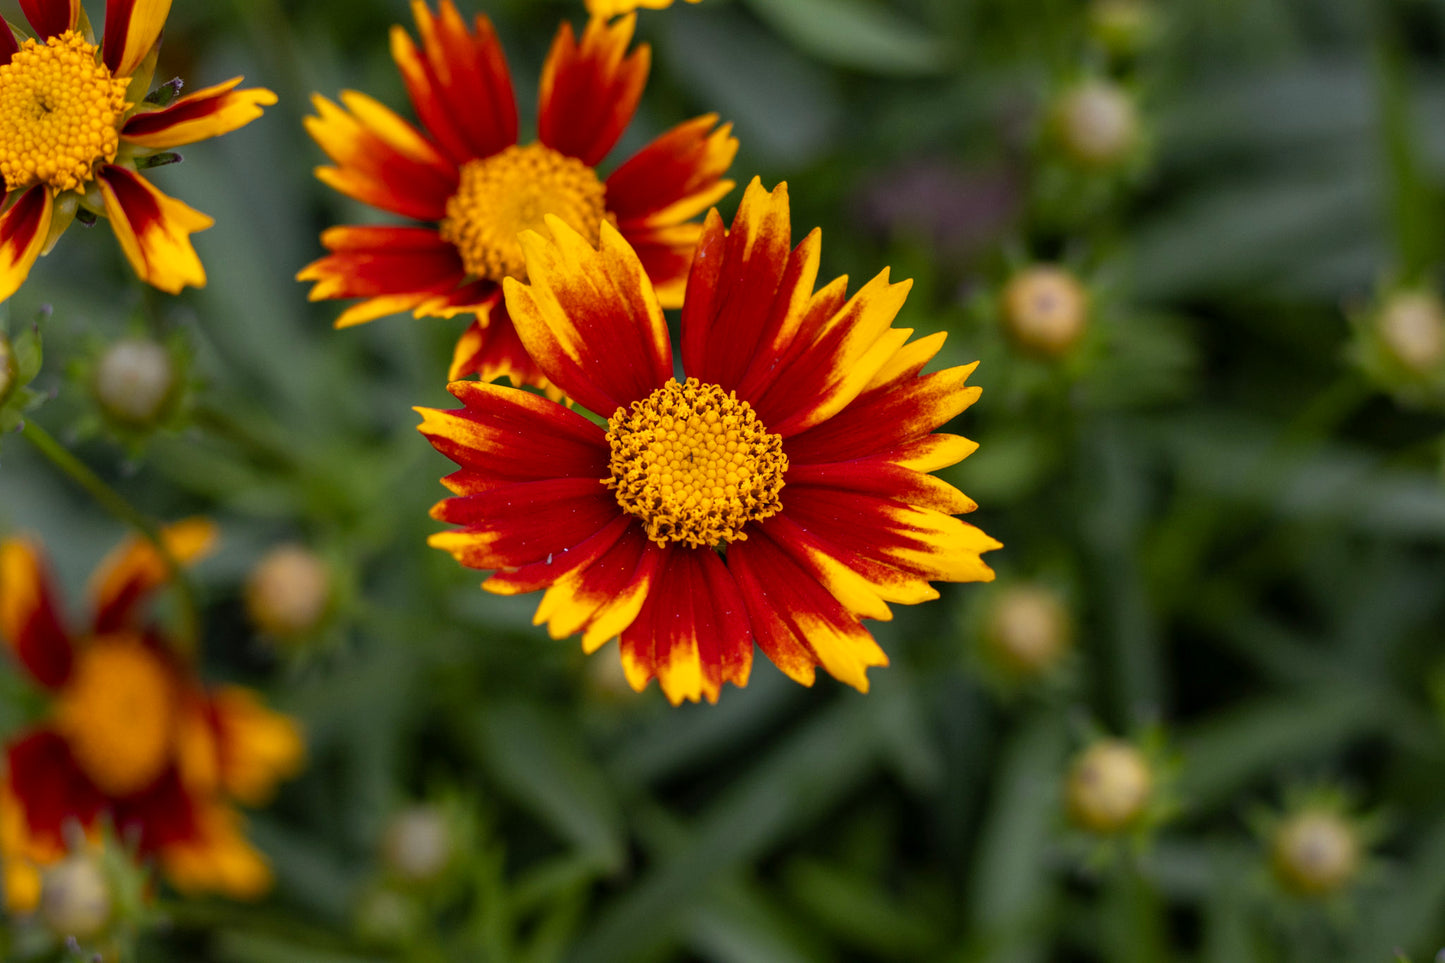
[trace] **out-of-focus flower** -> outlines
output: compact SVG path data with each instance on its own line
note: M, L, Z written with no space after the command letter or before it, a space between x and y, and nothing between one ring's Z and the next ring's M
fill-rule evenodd
M983 641L987 658L1014 676L1035 677L1044 674L1057 665L1067 651L1072 641L1072 626L1067 609L1057 593L1040 585L1015 585L1002 590L992 602L983 626Z
M452 833L445 812L437 806L417 805L393 815L383 834L381 852L386 868L397 877L409 883L424 883L434 880L445 871L453 855Z
M1137 107L1132 95L1119 85L1103 80L1088 80L1064 92L1055 103L1051 118L1056 138L1066 154L1077 163L1093 167L1110 167L1118 165L1127 159L1139 144L1140 124Z
M266 554L256 565L247 580L245 590L246 609L253 623L264 632L283 640L301 639L313 633L324 623L332 600L332 577L328 566L316 553L301 545L288 544L279 546Z
M8 744L0 852L6 870L6 899L12 909L30 909L40 895L39 870L63 856L71 827L90 833L107 822L142 855L155 856L178 889L217 891L240 897L259 895L270 884L267 863L240 833L240 818L228 801L259 802L301 765L303 746L295 722L264 708L250 691L235 687L207 690L138 612L142 601L165 582L168 572L158 550L138 539L121 546L98 570L92 584L93 616L88 631L73 634L61 623L58 597L37 545L15 538L0 544L0 634L32 679L55 697L50 721L19 735ZM210 550L215 527L197 518L166 529L166 548L177 561L188 562Z
M143 428L153 426L165 416L170 403L174 399L179 381L170 349L157 342L140 338L127 338L113 343L102 352L92 373L91 388L96 400L106 417L129 428Z
M169 150L238 129L261 115L263 106L275 103L275 95L262 88L238 90L239 77L162 105L146 98L171 0L106 0L105 37L97 41L79 0L30 0L20 4L36 36L20 42L8 28L0 32L0 116L0 172L5 178L5 213L0 216L0 301L11 296L24 281L38 256L47 252L75 217L108 217L122 250L141 280L170 293L205 283L205 272L189 236L212 225L212 219L154 188L140 171L168 158L158 156Z
M1385 301L1376 318L1376 328L1383 347L1402 365L1412 373L1423 375L1439 369L1445 360L1445 308L1437 295L1426 291L1410 290L1396 293Z
M1095 0L1089 7L1088 18L1091 35L1110 53L1117 58L1128 58L1137 54L1152 38L1155 32L1158 12L1149 0Z
M1086 330L1089 316L1089 294L1071 272L1053 265L1040 264L1021 269L1010 278L1002 294L1002 313L1007 333L1021 346L1038 354L1054 357L1062 355L1075 345Z
M1314 807L1304 809L1283 820L1275 827L1271 844L1271 864L1277 879L1285 889L1300 896L1325 897L1340 891L1356 876L1361 864L1362 848L1358 830L1343 815L1331 808Z
M553 217L549 236L523 236L530 284L507 280L507 302L523 342L549 380L580 406L610 419L604 427L557 403L513 388L464 381L449 385L462 410L422 409L422 432L461 468L444 481L457 496L437 504L433 517L462 527L432 536L431 543L469 567L496 570L482 587L503 595L546 589L535 617L556 639L581 631L588 653L620 633L622 662L632 686L640 690L655 676L670 701L716 699L723 681L747 684L754 641L791 679L811 685L817 667L866 692L868 668L888 661L860 618L889 619L889 603L912 604L938 597L930 581L987 581L994 574L979 556L1000 543L954 516L975 509L975 502L928 473L960 461L977 447L965 438L933 432L976 400L980 389L964 386L973 364L919 375L944 342L941 332L907 344L912 330L891 327L911 285L889 283L887 269L848 299L843 278L815 292L821 242L815 229L792 251L787 187L768 192L753 180L728 231L715 210L707 216L682 308L681 358L686 380L673 379L673 350L656 294L639 257L611 224L600 228L600 247Z
M586 6L590 16L607 19L630 13L637 9L664 9L672 6L674 0L586 0ZM687 2L696 4L701 0L687 0Z
M103 932L109 923L112 915L111 887L100 861L93 853L77 852L46 868L42 874L39 915L49 929L58 936L89 940Z
M1406 404L1445 405L1445 306L1438 291L1428 284L1393 287L1382 292L1373 304L1347 312L1354 333L1350 355L1372 382Z
M661 135L602 180L595 170L631 121L647 79L651 51L645 44L628 54L636 15L609 24L594 17L578 42L570 25L560 27L542 72L537 142L518 145L517 113L508 66L491 24L481 15L470 32L451 0L443 0L435 16L423 0L412 0L421 47L399 26L392 28L392 51L423 129L419 129L372 98L353 90L341 93L341 107L318 95L306 128L336 165L317 168L317 177L347 196L428 226L339 226L324 231L321 242L332 253L303 268L297 279L314 282L310 299L365 298L335 320L341 328L409 309L416 317L476 315L457 345L449 372L452 380L477 374L486 382L506 375L515 384L546 385L542 370L526 355L502 297L502 280L527 277L519 232L548 232L546 217L554 215L595 244L603 224L618 229L636 251L663 304L678 306L701 225L692 220L733 187L723 178L738 147L729 127L710 114L682 123Z
M1113 835L1138 826L1146 812L1155 789L1155 777L1148 759L1142 751L1131 743L1114 739L1103 739L1086 748L1073 762L1066 785L1066 802L1070 817L1079 827L1101 835Z

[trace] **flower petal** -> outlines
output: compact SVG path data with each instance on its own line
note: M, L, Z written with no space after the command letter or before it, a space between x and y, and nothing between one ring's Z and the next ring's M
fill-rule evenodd
M864 692L868 690L867 668L888 665L887 657L857 618L812 575L770 539L764 530L754 528L746 540L733 543L728 550L728 566L738 581L759 646L783 672L804 685L812 685L815 665L820 665L836 678Z
M660 305L665 308L677 308L683 305L688 276L703 226L693 222L667 227L624 231L624 237L637 255L654 287Z
M669 551L648 540L638 525L629 524L613 544L590 564L574 568L560 577L547 589L534 616L534 625L546 623L553 639L560 639L585 628L582 642L584 651L591 653L626 629L637 616Z
M232 797L243 804L254 806L264 804L273 796L278 782L296 774L304 763L305 745L300 729L292 718L267 708L254 691L239 686L221 686L210 699L217 739L221 786Z
M457 167L405 120L372 98L355 91L342 92L342 107L319 95L312 96L317 115L303 118L307 131L337 166L315 168L316 176L337 191L378 208L423 221L439 221L445 216L446 202L460 184Z
M22 736L8 745L6 757L10 787L16 801L24 811L26 828L30 836L43 844L66 848L66 826L73 824L88 830L106 806L106 800L77 765L64 738L52 729L39 729Z
M297 280L316 282L307 296L310 301L356 297L373 297L398 294L425 295L451 291L463 283L466 273L454 246L443 240L435 229L420 227L338 226L323 231L320 242L332 253L309 264L297 274Z
M94 611L94 633L98 635L115 631L129 624L136 607L153 591L166 583L171 575L164 560L150 541L134 536L116 547L97 568L92 578L90 589ZM177 563L186 565L205 557L214 549L217 533L216 526L210 520L198 517L184 520L163 528L161 536L168 550Z
M672 377L672 359L668 331L655 292L637 257L614 227L603 222L598 251L559 218L547 216L551 239L531 231L521 235L530 285L509 278L504 281L508 311L527 350L551 382L578 403L598 414L610 416L615 410L643 397Z
M664 9L672 5L673 0L586 0L586 6L589 13L592 17L609 18L628 13L640 8L651 9ZM701 0L687 0L691 3L697 3Z
M640 692L654 675L670 702L676 705L685 699L696 702L703 697L715 704L724 680L745 687L750 673L753 643L743 598L731 573L713 549L672 549L636 619L621 634L621 660L629 682Z
M52 219L53 203L50 193L42 184L27 190L0 218L0 301L7 299L16 292L26 279L46 241Z
M189 815L190 834L170 841L160 849L160 861L168 879L182 893L216 892L235 899L257 899L272 886L272 874L266 859L241 833L242 817L233 808L208 800L198 800Z
M20 6L26 18L34 29L36 34L42 41L50 37L62 34L68 30L74 29L78 22L82 8L80 0L19 0Z
M509 484L444 500L433 507L432 515L439 520L460 525L464 528L430 536L429 545L450 552L462 566L486 570L513 569L557 556L607 527L620 512L613 497L593 478L556 478Z
M115 77L129 77L158 43L171 7L171 0L107 0L101 59Z
M737 152L739 142L731 134L731 124L718 125L717 114L708 114L685 122L662 134L614 171L606 180L607 207L616 216L619 229L626 235L630 228L661 227L679 224L701 213L728 193L735 183L723 179Z
M148 149L163 149L185 145L224 134L244 126L262 115L264 106L275 104L277 99L274 93L264 88L235 89L244 78L237 77L217 85L200 90L177 100L165 108L133 114L125 123L120 136L126 141Z
M609 24L599 18L590 19L579 45L570 24L563 22L556 36L543 69L540 91L538 137L542 144L594 167L608 154L632 119L646 82L650 66L650 49L645 43L627 55L637 21L632 14Z
M393 27L390 37L392 55L401 73L417 116L455 163L491 155L516 142L518 122L514 92L505 56L489 19L479 13L471 34L452 0L443 0L435 18L423 0L413 0L412 9L422 44L420 49L401 26Z
M38 546L24 539L11 539L0 543L0 632L19 661L40 685L53 689L62 686L70 676L74 658L73 643L61 623L52 581Z
M158 289L174 295L187 285L202 287L206 284L205 271L190 241L190 234L212 227L212 218L161 192L137 173L115 165L102 168L98 178L106 212L122 250L140 278Z
M484 382L491 382L506 377L514 387L532 386L545 390L553 400L560 400L562 394L552 386L523 345L504 303L499 302L488 311L484 309L459 339L455 348L448 377L454 381L474 375Z

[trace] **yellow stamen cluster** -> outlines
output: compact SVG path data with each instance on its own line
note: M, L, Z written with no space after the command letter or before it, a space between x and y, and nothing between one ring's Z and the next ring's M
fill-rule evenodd
M98 638L81 652L72 676L57 702L57 723L81 768L102 791L111 796L125 796L145 788L161 775L171 757L173 725L176 709L172 675L157 654L132 635Z
M518 235L528 229L550 236L544 216L554 214L595 245L606 213L605 187L591 167L539 144L509 147L490 157L472 160L462 166L459 190L447 201L445 218L440 225L440 236L456 247L468 272L477 277L499 281L506 276L526 280L526 266Z
M606 438L610 446L610 478L605 480L623 510L644 522L648 537L657 543L682 542L693 548L746 539L745 524L768 518L781 510L780 494L788 464L780 435L769 433L749 404L719 387L690 378L684 383L670 381L627 409L619 408L609 421Z
M97 164L114 160L119 144L118 128L128 106L125 99L129 78L115 78L97 56L98 48L73 30L45 41L27 40L7 64L0 65L0 168L8 191L43 183L58 191L75 190L92 179Z

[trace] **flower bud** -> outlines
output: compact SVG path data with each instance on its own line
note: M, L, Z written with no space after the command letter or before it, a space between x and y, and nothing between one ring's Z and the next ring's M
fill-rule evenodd
M1379 311L1375 323L1380 342L1399 363L1415 374L1426 374L1439 368L1445 359L1445 308L1435 295L1421 291L1401 291L1389 297Z
M1066 797L1069 814L1078 826L1098 834L1114 834L1135 826L1146 809L1152 795L1154 780L1149 764L1142 752L1134 746L1121 740L1106 739L1094 743L1076 758L1067 780Z
M359 937L370 943L389 946L403 943L408 933L416 928L420 915L418 908L412 899L391 889L376 889L365 894L358 905L356 912L356 926Z
M1002 300L1003 315L1008 332L1021 346L1038 353L1050 356L1062 355L1077 342L1084 332L1088 319L1088 294L1072 273L1053 265L1035 265L1017 272L1009 281L1004 290Z
M1139 134L1139 119L1135 102L1129 93L1117 85L1103 80L1089 80L1064 93L1055 105L1053 119L1058 140L1067 154L1076 162L1090 166L1107 167L1123 161L1136 145Z
M114 343L106 349L95 368L92 384L93 392L103 411L116 422L133 427L147 427L153 425L163 416L175 390L177 380L174 362L166 347L153 341L142 339L125 339Z
M10 341L4 336L0 334L0 403L4 402L9 397L16 378L15 362Z
M49 929L60 937L74 937L79 940L88 940L102 933L110 921L112 906L110 885L98 860L91 855L75 854L44 870L42 878L39 915Z
M1004 589L998 593L988 614L983 633L986 653L1005 669L1022 676L1038 676L1056 665L1071 643L1072 629L1068 613L1063 602L1055 592L1040 586L1021 585Z
M445 814L435 806L419 805L400 812L392 818L383 835L382 854L385 865L396 876L408 882L421 883L433 881L446 869L452 854L452 833Z
M314 552L300 545L290 544L277 547L264 556L251 572L245 587L245 604L252 622L263 631L283 639L302 637L314 632L323 623L331 601L331 574L323 560Z
M1303 896L1326 896L1343 888L1355 875L1360 863L1361 847L1356 831L1345 818L1328 809L1307 809L1283 821L1276 830L1272 843L1272 864L1276 877L1286 889Z
M1138 53L1148 40L1154 25L1154 12L1145 0L1095 0L1090 7L1088 16L1090 31L1097 42L1115 57L1130 57Z

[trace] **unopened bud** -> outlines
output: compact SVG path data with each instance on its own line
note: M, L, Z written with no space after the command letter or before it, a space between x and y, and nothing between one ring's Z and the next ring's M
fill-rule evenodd
M95 370L92 386L95 397L106 414L116 421L129 426L144 427L155 424L163 415L176 387L175 365L169 351L161 344L145 339L125 339L110 345L101 357Z
M1089 11L1089 26L1094 38L1110 53L1118 57L1128 57L1137 53L1146 42L1153 28L1154 12L1146 0L1095 0Z
M292 544L277 547L264 556L252 571L246 583L245 600L248 613L254 624L263 631L281 638L293 638L308 635L320 626L326 615L331 599L331 574L324 561L314 552L302 546Z
M422 883L434 880L446 869L452 854L451 830L444 813L434 806L421 805L402 811L393 817L383 836L382 854L386 867L403 881Z
M1053 265L1036 265L1021 270L1012 277L1003 291L1003 312L1008 332L1023 347L1048 356L1060 356L1074 345L1084 332L1088 319L1088 294L1072 273Z
M998 594L988 615L983 636L987 653L1006 669L1021 675L1037 675L1056 665L1071 643L1072 630L1068 613L1062 601L1056 593L1040 586L1021 585L1004 589Z
M1356 831L1342 816L1324 809L1302 811L1283 822L1276 831L1272 845L1272 864L1276 876L1287 889L1304 896L1325 896L1339 890L1354 877L1360 862L1360 844Z
M416 927L419 916L417 906L411 899L390 889L378 889L367 893L358 905L356 919L358 935L368 942L383 945L394 945L404 941L407 934Z
M1135 102L1129 93L1116 84L1092 79L1064 93L1055 106L1054 121L1060 143L1074 160L1084 164L1103 167L1113 165L1123 160L1135 146L1139 133L1139 119Z
M88 940L102 933L110 921L112 906L110 885L98 861L93 857L77 853L44 870L42 878L39 913L46 926L57 936Z
M4 402L9 396L14 385L16 375L14 358L10 340L4 336L0 334L0 403Z
M1440 367L1445 358L1445 309L1438 298L1431 293L1416 291L1402 291L1388 298L1380 310L1376 320L1376 327L1381 343L1398 362L1418 375L1428 373Z
M1109 739L1096 742L1076 758L1068 778L1066 794L1069 814L1076 824L1087 830L1104 835L1117 833L1136 825L1146 809L1152 795L1154 780L1149 764L1142 752L1127 742Z

